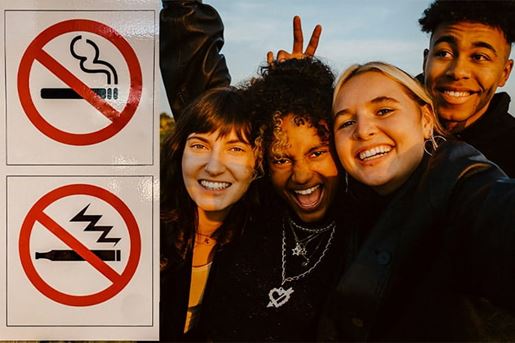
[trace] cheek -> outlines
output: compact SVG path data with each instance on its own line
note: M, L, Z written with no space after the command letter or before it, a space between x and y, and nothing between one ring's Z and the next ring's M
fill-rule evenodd
M195 158L186 152L183 154L182 163L181 161L182 174L183 178L186 182L188 179L194 172L199 164L198 158Z
M253 159L235 159L237 160L227 161L226 165L236 179L241 182L250 182L254 174L254 166L255 164Z
M336 134L335 139L335 143L337 155L339 159L343 166L347 169L349 162L353 160L350 147L351 147L350 140L347 136L348 135L340 134Z
M289 176L289 172L287 170L270 167L270 179L272 183L272 184L277 191L280 191L284 189Z

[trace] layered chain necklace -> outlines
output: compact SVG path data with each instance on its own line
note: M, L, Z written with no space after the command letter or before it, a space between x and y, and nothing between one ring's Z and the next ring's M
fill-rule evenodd
M301 226L296 223L290 218L288 218L288 224L293 234L295 246L292 250L292 256L300 256L304 258L304 262L302 262L302 266L307 267L312 258L319 249L322 241L320 239L311 254L308 255L308 244L313 241L324 233L330 231L330 235L324 249L314 264L305 271L297 275L286 277L286 257L287 253L286 244L286 220L283 221L281 255L282 259L281 270L281 283L280 287L271 288L268 294L270 300L266 307L273 307L277 308L288 302L294 290L292 286L287 289L282 288L285 283L299 280L310 274L320 263L331 246L336 226L335 220L328 225L322 228L316 229L312 229ZM300 239L294 228L310 233L305 237Z

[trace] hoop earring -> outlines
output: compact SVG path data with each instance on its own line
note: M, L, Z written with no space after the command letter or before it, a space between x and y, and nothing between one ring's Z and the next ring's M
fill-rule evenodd
M424 150L428 155L432 156L432 152L433 153L438 149L439 145L440 144L446 141L446 138L440 135L435 136L432 131L430 138L426 139L424 142ZM428 149L427 144L428 142L431 143L430 149Z
M349 185L349 179L348 174L349 173L345 172L345 178L344 176L345 182L345 193L348 193Z

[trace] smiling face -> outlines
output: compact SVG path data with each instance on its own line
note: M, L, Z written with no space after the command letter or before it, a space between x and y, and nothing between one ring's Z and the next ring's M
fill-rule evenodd
M209 133L193 133L188 136L184 150L182 161L182 175L187 192L198 207L198 211L203 211L207 214L223 220L227 214L231 206L243 196L252 181L254 173L255 157L252 147L247 142L240 140L234 131L222 137L217 131Z
M432 97L436 107L436 111L449 130L454 131L468 126L484 115L497 88L503 86L507 80L512 68L513 61L509 60L510 46L501 30L480 23L470 22L460 22L452 24L442 24L433 32L430 43L430 49L425 53L424 64L425 85Z
M272 142L272 151L268 153L268 159L272 182L276 190L287 202L300 219L305 222L315 222L323 219L335 195L338 183L338 171L330 151L329 141L321 139L316 129L305 123L296 123L292 114L282 118L282 123L280 128L285 141L283 145Z
M433 123L430 111L427 107L421 107L411 98L407 95L407 91L398 83L380 72L368 71L349 78L340 88L333 107L335 114L334 132L337 154L345 169L353 178L371 187L381 194L388 194L395 190L405 182L421 161L424 151L424 139L430 137Z

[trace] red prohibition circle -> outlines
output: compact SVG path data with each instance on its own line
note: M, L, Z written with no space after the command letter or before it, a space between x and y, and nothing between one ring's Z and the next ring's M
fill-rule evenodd
M139 262L141 250L141 240L137 223L132 213L122 200L110 192L102 188L87 184L71 184L56 189L48 193L39 199L29 211L22 225L19 240L19 253L22 266L31 283L45 296L61 304L73 306L87 306L99 304L110 299L120 292L130 281L136 270ZM98 198L109 204L121 215L128 229L130 240L130 251L127 264L120 275L92 253L84 259L91 263L95 262L104 268L106 277L110 278L112 282L110 286L94 294L82 295L76 295L64 293L49 285L37 272L30 254L30 237L36 221L40 221L44 225L44 218L49 218L43 211L50 205L60 199L74 195L87 195ZM62 239L59 235L72 235L66 232L56 235Z
M140 64L134 51L127 41L111 27L97 21L81 19L74 19L60 22L42 31L29 45L22 58L19 66L17 83L20 102L28 118L36 128L48 137L54 140L65 144L79 146L96 144L109 139L125 127L134 114L140 102L142 90L142 76ZM63 34L76 31L89 32L103 37L110 41L121 53L127 63L130 79L129 97L125 106L120 113L93 91L43 50L44 46L53 39ZM34 104L30 90L30 74L32 66L36 60L54 72L59 78L85 99L111 121L109 125L97 131L88 133L72 133L61 130L53 126L43 117Z

